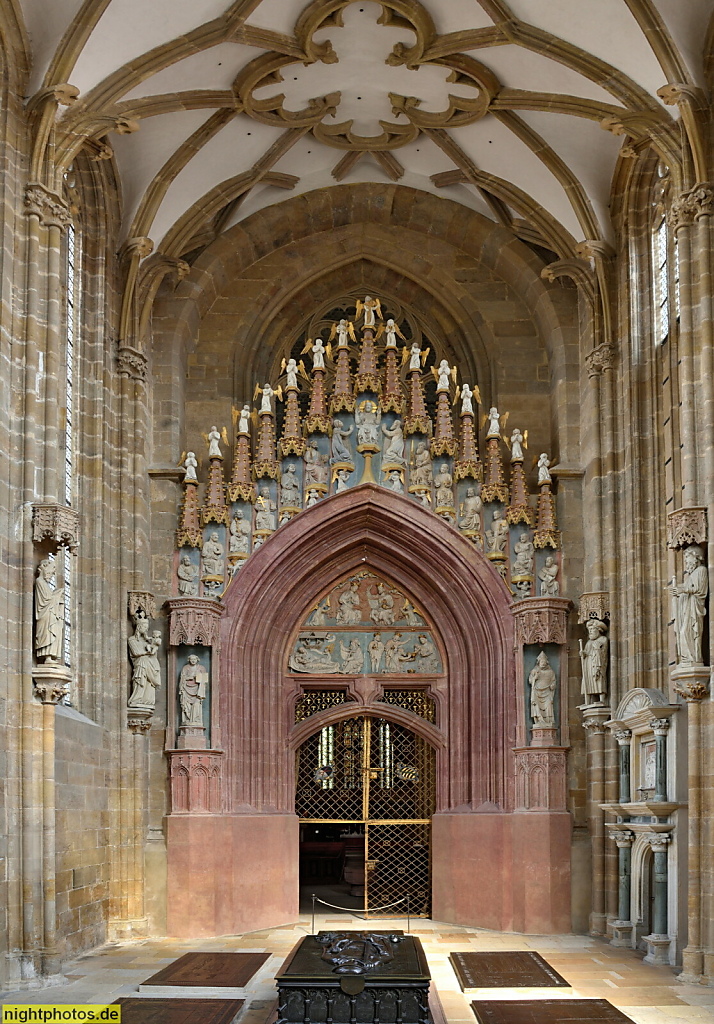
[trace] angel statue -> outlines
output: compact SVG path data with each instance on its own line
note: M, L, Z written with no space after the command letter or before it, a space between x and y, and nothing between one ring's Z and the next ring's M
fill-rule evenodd
M498 409L495 407L490 407L487 418L489 422L487 433L487 439L493 437L500 437L500 419Z
M207 436L209 444L208 458L223 458L219 443L221 439L221 434L214 424ZM224 438L224 443L227 443L227 438Z
M238 431L239 434L248 434L249 432L250 415L251 415L250 407L247 403L242 406L239 416Z
M393 318L389 318L386 322L385 328L386 334L386 348L397 348L397 336L406 341L404 336L399 327L395 322Z
M286 389L298 389L297 375L300 370L305 377L304 368L302 361L299 365L293 357L287 360L283 359L281 365L281 369L286 375L287 378Z
M194 452L190 451L186 453L183 463L185 470L184 482L198 483L196 471L197 467L197 460Z
M537 464L538 473L538 477L537 481L538 485L551 482L552 478L549 469L550 463L548 455L546 453L542 453L539 457Z
M254 400L257 398L258 394L262 394L261 404L259 410L259 415L267 414L269 415L273 413L273 409L271 405L271 399L275 396L277 399L282 401L282 388L279 386L274 390L268 381L262 388L257 384L254 393Z
M405 347L403 348L402 365L409 359L409 372L420 370L423 366L429 353L430 349L428 348L422 351L418 343L414 342L409 350Z
M463 383L460 390L461 406L461 414L474 415L473 402L474 396L480 402L480 395L478 387L472 389L468 383Z
M442 359L439 364L438 371L432 366L432 372L437 382L437 391L449 391L449 378L451 378L455 385L456 381L456 367L451 368L446 359Z
M343 318L338 322L333 324L328 340L331 342L337 337L337 348L349 346L348 336L354 343L356 340L353 323Z
M522 433L518 428L514 428L512 432L510 440L511 454L511 463L522 462L524 457L523 453L523 449L528 447L527 442L528 432Z
M363 327L376 327L375 313L380 319L383 319L380 300L371 298L368 294L363 301L358 299L356 302L356 317L358 318L364 313L364 318Z

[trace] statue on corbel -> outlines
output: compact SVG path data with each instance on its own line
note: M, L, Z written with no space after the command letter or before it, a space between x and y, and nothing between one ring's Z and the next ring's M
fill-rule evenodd
M160 630L150 630L151 618L155 617L155 603L152 595L144 592L130 592L129 597L129 614L134 626L134 632L127 640L129 657L132 665L131 688L127 703L129 728L136 732L145 733L150 729L156 705L157 690L161 687L161 672L158 654L162 640Z
M584 593L580 599L578 621L585 626L588 641L578 640L582 674L581 689L584 699L584 706L605 704L608 695L609 659L609 639L608 635L610 615L609 594L605 592Z

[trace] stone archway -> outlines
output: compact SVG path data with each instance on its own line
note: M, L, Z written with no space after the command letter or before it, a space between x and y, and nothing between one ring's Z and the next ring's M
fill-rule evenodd
M433 839L433 917L497 929L560 931L569 929L569 815L564 812L529 814L526 838L522 814L513 812L513 753L516 737L516 675L510 595L488 561L445 523L407 499L367 484L326 499L285 525L256 552L225 593L220 676L216 688L221 729L223 798L221 814L173 814L168 817L169 934L221 934L277 925L296 920L298 909L297 851L298 833L289 751L292 723L286 695L287 650L309 608L328 584L359 568L371 566L389 577L426 610L448 653L448 696L442 722L444 747ZM544 898L534 900L514 878L514 864L523 859L526 847L533 851L528 874L536 879ZM474 886L477 878L488 877L488 886Z

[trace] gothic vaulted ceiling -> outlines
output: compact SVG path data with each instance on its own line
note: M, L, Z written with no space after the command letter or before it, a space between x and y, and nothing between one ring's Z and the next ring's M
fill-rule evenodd
M458 201L565 257L582 239L610 240L609 202L616 165L650 145L670 164L679 160L681 99L696 97L705 83L702 56L713 0L324 0L93 0L21 0L32 64L28 101L53 89L58 101L56 154L66 167L83 145L95 159L115 159L122 191L124 238L150 237L156 249L177 258L264 206L288 196L341 182L396 181Z

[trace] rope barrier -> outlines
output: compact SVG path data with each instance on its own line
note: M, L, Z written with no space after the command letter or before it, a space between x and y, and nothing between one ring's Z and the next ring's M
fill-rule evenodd
M358 909L341 907L324 901L317 897L315 897L315 901L331 908L354 913L365 912ZM398 905L406 901L406 898L403 898L392 904L374 908L373 906L369 908L369 913L389 909Z
M358 911L352 908L345 908L325 901L319 898L314 893L311 894L312 904L312 932L314 935L315 929L315 904L320 903L331 908L347 912L363 921L367 919L360 916ZM373 908L372 907L362 910L362 913L371 913L388 909L395 907L402 903L406 902L407 930L408 935L411 929L411 919L410 894L391 904Z

